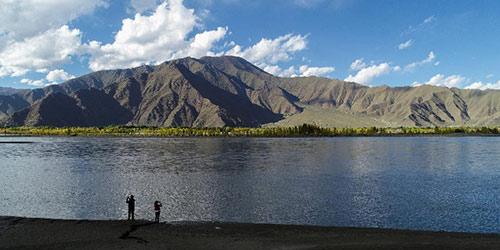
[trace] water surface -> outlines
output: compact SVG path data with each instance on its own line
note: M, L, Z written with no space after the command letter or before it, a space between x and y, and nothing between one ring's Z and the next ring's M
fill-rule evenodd
M126 195L135 194L137 201L136 214L138 218L153 220L153 202L157 199L163 201L162 219L170 221L189 220L273 223L392 228L500 233L500 137L364 137L332 138L149 138L69 137L1 137L0 142L31 141L35 143L0 143L0 215L81 219L122 219L126 217Z

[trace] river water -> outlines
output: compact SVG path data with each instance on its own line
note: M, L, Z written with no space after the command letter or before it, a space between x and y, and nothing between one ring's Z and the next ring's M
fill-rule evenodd
M76 219L125 219L127 210L126 195L133 194L136 198L136 218L154 220L153 203L157 199L163 202L162 221L221 221L391 228L500 233L500 137L353 137L331 138L134 138L92 137L0 137L0 215ZM11 143L21 141L34 143Z

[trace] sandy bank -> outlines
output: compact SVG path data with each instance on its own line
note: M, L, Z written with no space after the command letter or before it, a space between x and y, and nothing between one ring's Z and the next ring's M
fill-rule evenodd
M500 249L500 235L492 234L480 234L414 231L400 230L302 226L255 224L221 223L199 222L180 222L155 224L148 221L89 221L38 219L7 217L0 217L0 249L242 249L396 249Z

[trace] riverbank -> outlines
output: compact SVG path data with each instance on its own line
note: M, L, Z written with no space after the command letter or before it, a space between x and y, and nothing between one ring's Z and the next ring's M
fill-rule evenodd
M306 226L230 223L194 222L178 222L157 224L147 221L97 221L40 219L9 217L0 217L0 249L242 249L396 249L500 249L500 235L494 234L484 234L414 231L404 230Z

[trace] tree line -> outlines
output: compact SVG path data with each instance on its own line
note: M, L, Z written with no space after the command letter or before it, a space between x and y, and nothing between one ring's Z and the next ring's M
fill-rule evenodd
M222 137L231 136L246 137L244 136L259 137L289 137L308 136L312 137L317 136L325 137L342 136L380 136L403 135L491 135L500 134L500 127L390 127L328 128L310 124L303 124L303 125L291 127L261 127L257 128L237 127L212 127L202 128L180 127L159 127L125 126L85 127L4 127L0 134L7 135L46 136L175 136L179 137L186 136L218 136Z

